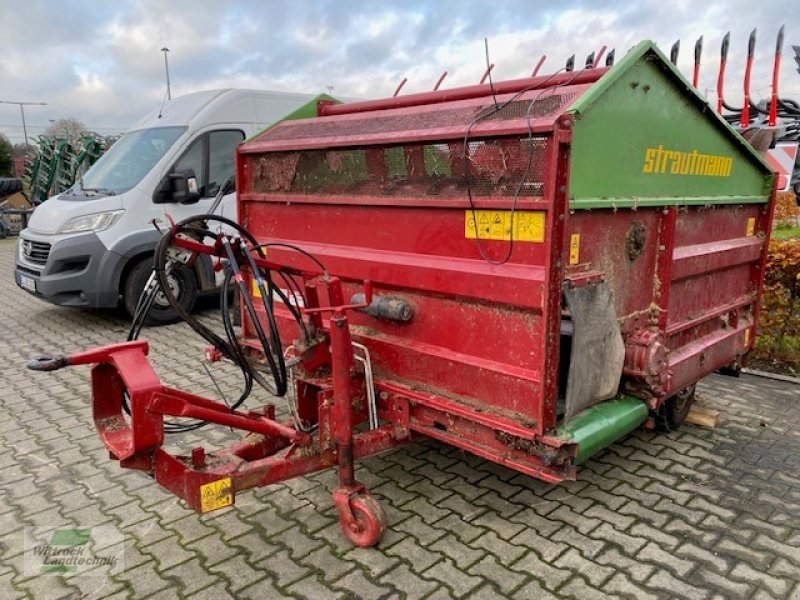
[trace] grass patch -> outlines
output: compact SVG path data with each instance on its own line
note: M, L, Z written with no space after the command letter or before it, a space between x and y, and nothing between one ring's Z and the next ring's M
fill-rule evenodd
M796 377L800 375L800 336L784 336L777 339L769 335L759 335L756 340L755 348L748 358L748 366L758 369Z
M800 239L800 227L793 227L779 226L774 228L771 235L772 239L783 240Z

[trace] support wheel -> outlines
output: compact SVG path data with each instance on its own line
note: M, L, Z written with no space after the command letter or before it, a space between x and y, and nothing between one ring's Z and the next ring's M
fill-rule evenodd
M690 386L682 390L665 401L661 406L655 416L655 426L658 430L667 432L677 430L684 422L690 411L695 398L695 386Z
M381 506L371 495L359 494L350 499L350 506L353 516L353 521L348 524L340 519L340 523L343 533L356 547L371 547L378 543L387 529L387 522L385 513Z

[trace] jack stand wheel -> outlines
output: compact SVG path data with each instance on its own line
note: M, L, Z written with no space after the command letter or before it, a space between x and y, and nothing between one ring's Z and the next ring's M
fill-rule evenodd
M664 402L658 411L655 416L655 421L656 429L663 432L668 432L677 430L685 421L690 411L695 398L695 385L685 388Z
M387 521L385 513L380 504L370 495L361 493L350 498L349 505L353 518L349 520L340 518L340 525L344 534L356 547L370 547L376 545L381 539L387 528Z

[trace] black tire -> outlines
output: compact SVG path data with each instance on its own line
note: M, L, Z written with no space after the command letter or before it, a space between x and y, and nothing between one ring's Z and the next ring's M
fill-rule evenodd
M0 198L6 197L16 193L22 191L22 183L20 179L16 178L0 178Z
M690 411L695 398L695 386L693 385L679 392L665 401L658 410L655 416L655 426L657 430L667 432L677 430L685 421Z
M141 293L153 269L152 257L149 257L140 261L130 270L122 288L123 304L129 315L133 317ZM169 276L170 281L174 283L173 292L181 306L187 313L192 311L197 299L197 283L194 273L188 268L182 266L172 270ZM161 325L173 323L180 320L179 315L175 312L161 292L156 297L144 323L150 325Z

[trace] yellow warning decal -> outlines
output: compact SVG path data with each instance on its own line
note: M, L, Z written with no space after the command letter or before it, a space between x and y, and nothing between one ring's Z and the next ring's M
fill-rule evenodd
M750 236L754 235L755 231L755 224L756 220L755 217L752 217L747 220L746 235L746 236Z
M229 506L233 503L233 491L231 477L227 477L200 486L201 513L204 513Z
M545 233L545 213L541 211L474 210L473 210L465 210L465 238L472 239L499 240L529 242L543 242ZM512 234L512 222L513 224L513 237Z
M744 333L744 345L749 348L750 342L750 330L751 329L747 328Z
M579 263L580 253L580 234L575 233L570 236L570 245L569 264L574 265Z
M261 297L261 293L257 282L254 278L251 281L251 293L252 297L256 298L260 298Z

